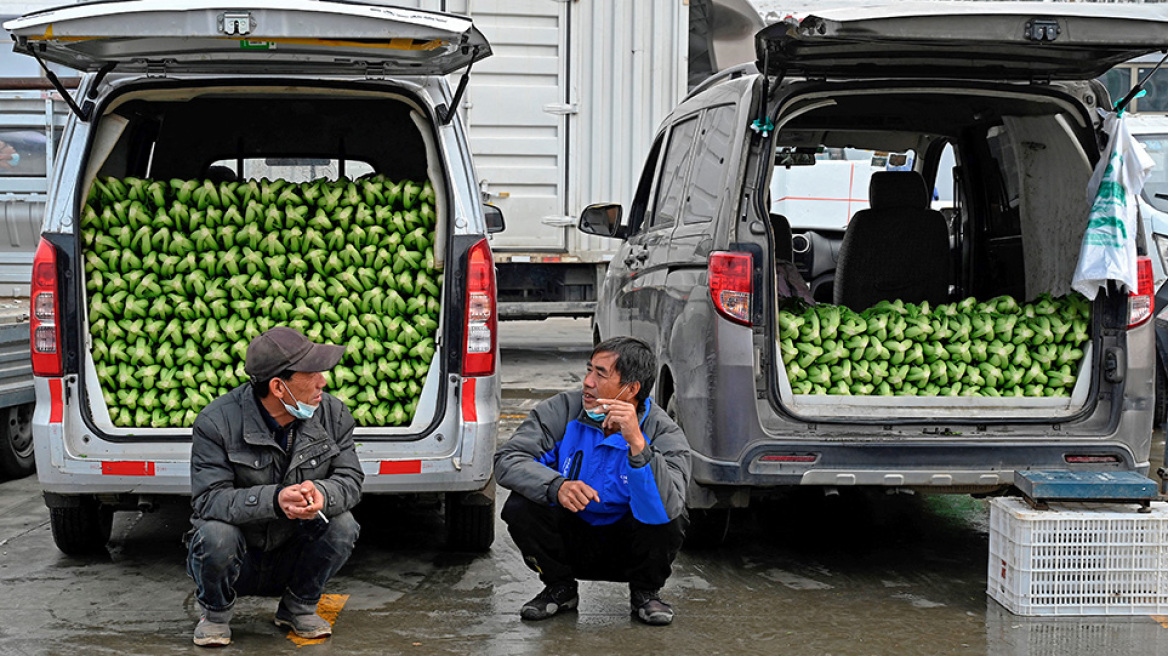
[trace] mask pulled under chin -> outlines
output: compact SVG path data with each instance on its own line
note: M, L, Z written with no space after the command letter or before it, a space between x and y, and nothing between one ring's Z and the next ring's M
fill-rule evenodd
M295 407L286 403L281 400L281 402L289 413L297 419L306 420L312 417L314 413L319 406L306 404L297 400L285 384L285 389L296 403Z

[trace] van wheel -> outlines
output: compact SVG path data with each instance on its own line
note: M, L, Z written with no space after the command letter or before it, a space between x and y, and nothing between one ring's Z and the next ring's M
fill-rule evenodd
M462 503L466 495L462 493L448 493L445 498L445 517L447 536L447 546L453 549L462 551L485 552L489 550L495 538L495 503L493 497L488 503L473 505Z
M699 549L710 549L720 547L725 543L730 523L730 508L710 508L708 509L689 509L689 524L686 532L684 545L688 548Z
M78 506L50 508L50 523L54 541L59 550L68 555L85 555L103 552L111 534L114 508L100 504L94 497L84 497Z
M1156 369L1156 376L1154 400L1154 405L1153 428L1158 428L1164 425L1165 421L1168 420L1168 374L1166 374L1163 364L1157 358Z
M35 468L34 448L32 434L32 417L34 404L24 404L3 409L3 415L0 415L0 475L10 478L22 478L32 473Z

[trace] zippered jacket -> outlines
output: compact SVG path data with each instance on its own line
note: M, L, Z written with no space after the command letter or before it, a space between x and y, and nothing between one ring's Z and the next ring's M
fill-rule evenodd
M324 393L319 407L309 420L294 420L289 438L291 453L285 453L261 414L250 383L246 383L209 403L198 415L192 430L191 473L193 524L196 528L209 519L240 526L249 547L271 550L281 545L293 535L297 520L288 519L276 502L278 490L310 479L324 496L324 515L338 515L353 508L360 499L364 475L354 448L353 434L355 423L345 403Z
M691 474L691 455L685 436L672 419L648 398L638 412L641 430L648 444L640 454L630 456L628 444L619 432L605 436L601 426L584 412L582 390L562 393L544 401L531 411L510 439L498 448L495 457L495 475L499 484L538 503L558 504L558 490L568 478L581 480L597 491L600 501L593 501L577 515L594 526L613 523L631 511L636 520L648 524L665 524L684 513L686 492Z

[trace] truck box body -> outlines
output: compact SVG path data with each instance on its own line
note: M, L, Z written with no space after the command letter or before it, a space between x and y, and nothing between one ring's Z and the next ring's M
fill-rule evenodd
M626 200L632 197L632 183L657 123L687 92L689 75L699 59L710 60L713 70L746 60L741 51L750 51L750 34L762 24L752 6L736 0L705 1L651 0L643 2L590 2L414 0L418 7L468 13L491 39L496 55L476 66L463 108L483 199L502 209L508 228L491 239L498 275L501 319L516 319L552 316L591 316L598 286L618 244L574 229L582 207L599 199ZM718 16L716 23L689 25L695 10ZM700 44L711 52L690 52Z

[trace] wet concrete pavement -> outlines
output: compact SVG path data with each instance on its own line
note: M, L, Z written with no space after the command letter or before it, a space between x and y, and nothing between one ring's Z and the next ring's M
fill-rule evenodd
M218 653L287 654L415 654L584 655L613 654L949 654L1072 655L1168 653L1168 629L1149 616L1039 619L1013 616L986 596L988 504L965 496L850 495L830 498L811 492L801 492L736 514L726 547L709 551L683 551L663 595L679 612L673 627L644 627L630 618L623 584L582 582L580 611L535 624L520 621L517 608L540 588L499 521L494 548L483 555L448 552L441 547L442 523L437 507L380 500L362 509L363 533L354 556L329 587L327 600L336 612L335 637L317 644L299 645L270 623L276 600L245 598L239 602L233 627L234 644ZM207 653L189 642L197 614L191 582L184 575L181 536L188 526L188 506L174 503L149 514L118 513L108 557L70 558L55 550L35 477L0 484L0 654L170 654ZM505 438L539 397L577 384L591 348L585 320L554 320L548 322L502 324L504 415L500 436ZM1153 450L1163 452L1162 431Z

